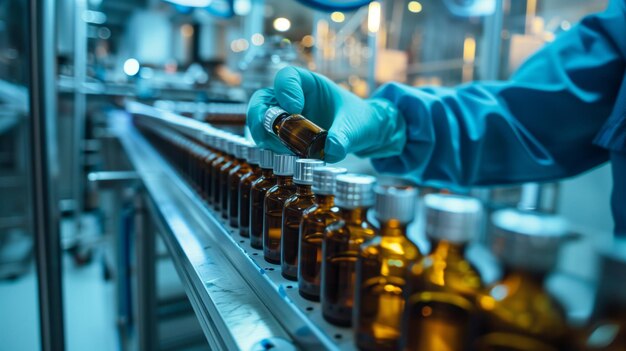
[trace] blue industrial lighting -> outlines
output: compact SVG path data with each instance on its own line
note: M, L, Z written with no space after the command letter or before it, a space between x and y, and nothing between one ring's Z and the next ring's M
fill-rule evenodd
M192 9L196 8L200 8L205 10L212 15L220 17L227 18L233 17L235 13L234 8L233 0L163 0L174 5L176 9L180 12L187 13Z
M355 10L363 6L368 4L374 0L343 0L345 1L337 0L296 0L299 2L307 6L314 8L318 10L329 12L340 11L350 11Z

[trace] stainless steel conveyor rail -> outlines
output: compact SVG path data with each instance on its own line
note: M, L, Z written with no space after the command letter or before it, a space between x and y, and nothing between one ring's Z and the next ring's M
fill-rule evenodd
M241 237L235 229L230 228L222 218L206 205L202 200L180 176L158 153L133 126L129 114L119 114L110 121L113 131L120 140L143 185L149 209L174 259L178 272L186 286L186 291L212 349L221 350L238 349L242 350L263 349L268 342L275 346L284 345L288 350L290 342L299 349L310 350L355 350L351 329L336 327L326 322L322 317L320 304L306 300L299 296L296 282L286 280L280 273L280 267L264 261L262 251L250 248L249 239ZM126 103L128 112L155 119L155 129L164 124L201 141L207 130L206 124L137 103Z

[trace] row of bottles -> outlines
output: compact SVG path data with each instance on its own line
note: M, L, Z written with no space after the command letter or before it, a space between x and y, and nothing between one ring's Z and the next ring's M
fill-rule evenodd
M249 237L252 248L262 250L266 261L280 266L283 277L298 282L298 290L301 296L312 301L320 301L324 318L333 325L353 327L358 348L365 350L465 351L556 350L626 350L626 291L624 287L626 259L617 260L614 255L605 260L606 284L599 290L604 299L597 303L590 331L575 331L567 325L563 307L549 294L545 286L546 277L555 268L559 248L570 236L567 224L557 216L509 209L496 212L491 219L493 230L492 251L504 267L504 276L495 284L484 286L480 275L466 256L467 246L477 237L482 210L480 201L464 196L436 194L426 195L423 200L426 235L430 242L430 252L423 254L407 236L407 228L418 212L418 190L405 184L382 185L372 176L347 173L346 169L327 166L318 159L299 159L293 155L276 155L268 150L260 150L241 138L216 130L198 139L190 138L169 130L137 123L144 133L186 178L202 198L244 237ZM367 214L371 208L377 223L369 223Z

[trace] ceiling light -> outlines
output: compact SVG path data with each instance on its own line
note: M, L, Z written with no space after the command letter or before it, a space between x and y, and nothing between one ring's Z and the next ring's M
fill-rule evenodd
M273 25L275 29L276 30L280 32L285 32L289 30L291 26L291 23L287 18L281 17L274 19Z

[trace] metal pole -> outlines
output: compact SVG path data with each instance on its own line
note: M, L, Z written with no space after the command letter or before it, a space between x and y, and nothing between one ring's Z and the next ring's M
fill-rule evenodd
M136 233L135 238L135 242L137 265L137 286L138 328L139 350L157 350L156 297L155 258L155 229L147 212L145 201L141 192L135 196L135 227Z
M87 9L87 0L75 0L74 17L75 30L74 41L74 101L73 136L73 175L74 210L76 234L80 240L82 229L82 223L81 218L84 207L84 187L85 181L84 176L84 149L86 110L86 96L84 92L84 83L86 79L87 53L87 24L83 18L83 15Z
M37 270L40 318L41 349L45 351L64 350L64 331L61 265L61 253L59 235L59 216L55 189L58 172L56 120L55 49L55 7L54 0L28 0L28 10L30 63L29 70L30 77L31 149L33 209L33 227L35 242L35 254Z

